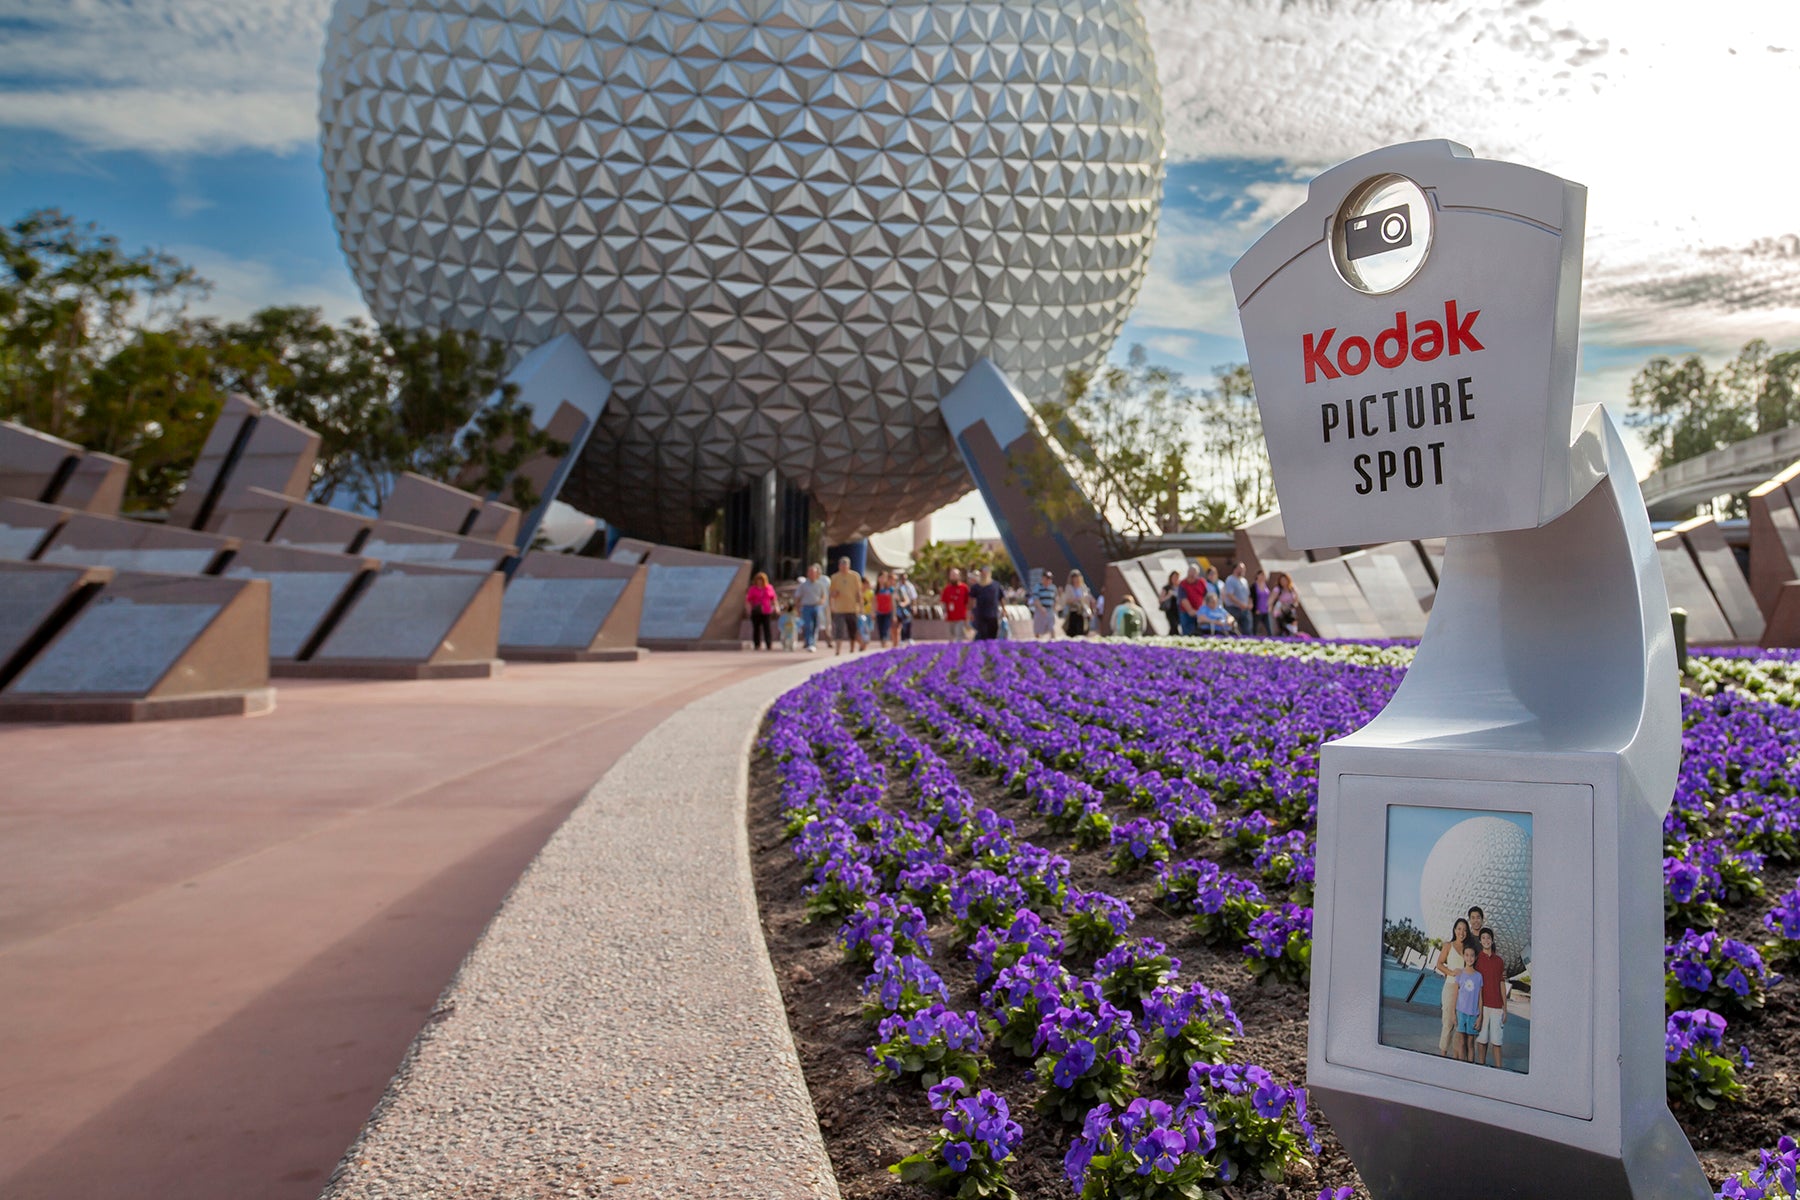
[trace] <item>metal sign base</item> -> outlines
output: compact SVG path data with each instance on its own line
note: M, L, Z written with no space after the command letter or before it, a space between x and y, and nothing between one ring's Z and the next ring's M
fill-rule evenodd
M1541 528L1451 538L1437 598L1414 664L1388 706L1367 727L1322 748L1308 1084L1377 1200L1579 1196L1601 1200L1704 1200L1712 1191L1665 1099L1661 826L1673 793L1680 753L1680 704L1672 634L1655 543L1622 441L1605 410L1592 409L1569 448L1578 503ZM1382 1040L1384 878L1370 863L1395 864L1390 815L1400 806L1510 813L1531 822L1528 950L1530 1003L1528 1062L1495 1069Z

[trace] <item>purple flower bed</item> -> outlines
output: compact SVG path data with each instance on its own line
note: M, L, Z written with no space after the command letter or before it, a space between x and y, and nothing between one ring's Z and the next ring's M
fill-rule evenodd
M884 1169L902 1161L909 1186L1031 1196L1106 1195L1115 1172L1174 1188L1229 1183L1244 1195L1297 1196L1357 1185L1327 1134L1321 1144L1299 1080L1311 942L1312 848L1318 746L1367 722L1394 691L1401 668L1106 643L917 648L858 660L813 677L770 709L754 777L765 806L759 886L788 1005L845 1196L894 1194ZM1800 713L1727 690L1684 701L1684 762L1675 805L1665 826L1671 1099L1717 1176L1757 1166L1763 1124L1800 1119L1800 1097L1757 1085L1778 1064L1800 1067L1800 1033L1781 973L1799 950ZM977 1117L927 1106L924 1086L980 1077L982 1122L1021 1131L985 1141L967 1134ZM795 881L769 892L774 873Z

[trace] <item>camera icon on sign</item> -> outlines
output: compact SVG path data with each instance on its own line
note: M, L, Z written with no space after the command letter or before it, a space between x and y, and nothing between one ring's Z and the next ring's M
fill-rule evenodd
M1409 206L1402 205L1369 213L1347 219L1345 223L1344 253L1347 259L1355 260L1411 246L1413 240Z

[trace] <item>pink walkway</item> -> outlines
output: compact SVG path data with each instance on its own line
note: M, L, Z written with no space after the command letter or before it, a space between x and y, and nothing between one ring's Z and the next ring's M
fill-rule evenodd
M585 791L638 738L688 701L794 657L744 654L657 654L635 664L511 665L501 680L422 683L284 683L273 716L113 727L0 725L0 1193L11 1200L181 1196L186 1200L313 1197L355 1134L452 973L518 874Z

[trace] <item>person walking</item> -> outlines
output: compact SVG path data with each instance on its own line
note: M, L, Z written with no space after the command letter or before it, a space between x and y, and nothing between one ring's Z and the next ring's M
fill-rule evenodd
M1054 638L1058 600L1058 594L1053 575L1048 569L1038 571L1037 582L1028 595L1032 616L1032 626L1034 637L1038 640Z
M896 614L897 604L897 588L894 575L883 571L878 577L874 587L873 600L876 642L893 648L898 646L899 630Z
M1251 587L1253 602L1251 635L1256 636L1272 636L1272 627L1270 621L1270 609L1272 590L1267 581L1266 573L1259 569L1255 574Z
M994 640L999 639L1004 591L1000 584L993 581L991 570L984 567L978 570L976 587L969 589L970 622L973 627L976 640Z
M1093 594L1085 585L1083 575L1078 569L1069 573L1067 584L1058 596L1058 609L1062 616L1063 632L1071 638L1085 637L1091 625L1095 611L1095 602Z
M944 616L949 628L949 640L954 643L962 642L965 634L970 594L970 587L963 582L960 571L956 568L950 568L947 582L940 595L940 601L944 609Z
M1246 565L1241 561L1235 564L1230 575L1225 578L1222 585L1223 607L1236 625L1239 636L1249 636L1251 632L1251 615L1252 599Z
M862 608L863 577L852 568L850 557L840 557L837 569L830 578L829 599L832 616L834 643L834 657L839 656L847 644L861 649L859 625Z
M828 585L821 575L822 568L817 562L808 566L805 577L798 581L795 594L795 602L799 611L800 632L806 651L810 653L816 652L816 643L828 598Z
M910 643L912 639L912 628L913 610L917 605L919 597L918 589L910 580L906 571L902 570L897 573L896 590L896 618L899 640Z
M773 625L777 600L776 593L765 572L757 571L746 594L746 608L751 624L753 649L773 650Z

